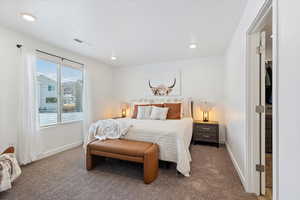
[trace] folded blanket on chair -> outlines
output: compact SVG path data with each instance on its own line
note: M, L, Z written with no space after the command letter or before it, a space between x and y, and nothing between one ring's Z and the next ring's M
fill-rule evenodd
M126 134L132 125L127 122L111 119L109 119L105 120L100 120L90 125L89 132L84 142L84 149L91 142L98 140L113 139L117 139Z
M20 176L21 172L21 170L15 156L15 154L11 153L6 153L1 155L0 156L0 192L10 189L12 187L12 183L16 178Z

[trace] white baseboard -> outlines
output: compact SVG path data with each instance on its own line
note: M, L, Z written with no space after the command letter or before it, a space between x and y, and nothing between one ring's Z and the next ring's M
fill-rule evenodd
M83 142L81 141L77 141L79 142L76 142L62 146L55 149L50 150L43 153L38 157L38 160L51 156L64 151L74 148L83 144Z
M244 188L246 191L246 180L242 172L242 171L239 166L232 152L230 147L226 141L225 144L225 145L228 152L235 168L238 174Z

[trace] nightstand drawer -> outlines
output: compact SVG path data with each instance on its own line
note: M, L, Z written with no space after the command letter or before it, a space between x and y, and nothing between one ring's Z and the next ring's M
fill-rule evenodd
M206 132L197 132L199 133L195 133L193 136L193 139L197 141L197 140L204 141L213 142L217 142L218 140L218 138L216 134L214 134Z
M217 126L211 125L203 125L195 124L194 127L198 132L217 132Z

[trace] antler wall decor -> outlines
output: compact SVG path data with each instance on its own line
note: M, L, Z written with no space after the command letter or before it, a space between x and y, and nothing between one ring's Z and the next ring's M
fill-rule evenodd
M175 77L173 84L170 86L166 86L162 84L159 85L155 87L151 85L151 81L149 80L148 79L149 86L152 91L153 95L158 96L167 96L172 92L174 87L175 87L176 83L176 79Z

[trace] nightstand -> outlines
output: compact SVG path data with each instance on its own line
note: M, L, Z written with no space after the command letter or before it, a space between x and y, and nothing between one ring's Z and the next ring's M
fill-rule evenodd
M211 121L207 122L200 121L194 120L193 125L193 138L192 140L194 144L197 142L205 142L215 144L218 148L219 146L219 126L218 122Z

